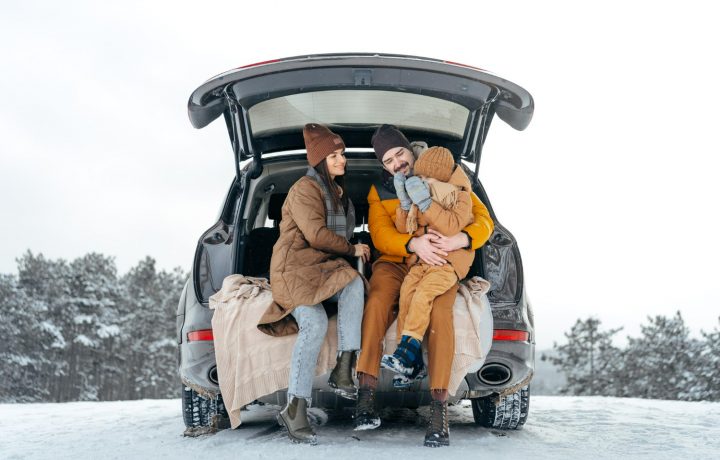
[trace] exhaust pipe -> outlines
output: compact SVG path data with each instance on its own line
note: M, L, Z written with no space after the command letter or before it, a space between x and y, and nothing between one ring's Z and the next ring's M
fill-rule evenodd
M491 363L483 366L477 373L478 378L486 385L493 386L501 385L510 381L512 374L511 370L506 365L498 363Z
M214 366L209 370L208 375L208 379L213 383L217 385L219 384L218 375L216 366Z

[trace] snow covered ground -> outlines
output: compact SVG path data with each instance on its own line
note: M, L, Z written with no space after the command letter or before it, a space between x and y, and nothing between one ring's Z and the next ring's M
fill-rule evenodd
M96 403L88 402L57 404L0 404L0 459L37 459L192 458L234 459L268 458L324 459L355 458L409 460L448 458L519 459L633 458L673 459L690 457L700 459L720 458L720 403L704 403L592 397L564 397L536 396L531 399L530 416L522 431L504 432L475 427L469 404L451 407L451 444L450 448L434 449L422 447L426 409L391 411L378 430L355 433L348 413L318 414L324 423L316 428L320 439L317 447L290 444L275 422L276 406L253 407L251 411L243 413L243 424L240 428L198 438L184 438L180 400L151 400Z

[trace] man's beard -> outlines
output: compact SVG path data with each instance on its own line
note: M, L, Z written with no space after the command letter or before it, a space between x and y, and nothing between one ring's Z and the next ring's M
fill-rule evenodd
M395 174L405 169L408 165L407 161L401 164L401 165L396 168L395 169L393 174Z

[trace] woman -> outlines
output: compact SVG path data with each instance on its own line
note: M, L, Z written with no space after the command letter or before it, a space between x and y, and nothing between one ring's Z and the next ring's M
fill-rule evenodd
M361 325L364 302L364 285L361 276L342 256L362 257L365 262L369 260L370 253L368 245L348 243L355 226L354 207L342 188L346 164L343 140L324 126L312 123L305 125L303 132L309 166L307 173L292 186L283 206L279 238L273 249L270 274L274 302L265 313L257 327L271 335L299 334L293 350L288 389L288 403L278 416L279 423L287 427L290 439L296 442L316 444L316 436L307 418L307 408L310 402L315 366L326 334L328 321L322 302L326 300L337 300L338 359L327 383L340 395L354 400L357 393L351 372L355 355L360 349Z

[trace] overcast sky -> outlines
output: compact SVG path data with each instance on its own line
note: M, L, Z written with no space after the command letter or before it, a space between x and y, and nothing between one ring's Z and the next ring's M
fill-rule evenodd
M626 326L623 335L637 335L647 315L682 313L695 333L718 326L720 259L718 202L720 76L717 15L702 2L562 2L434 2L425 8L409 2L203 2L22 2L4 2L0 9L0 195L0 273L16 272L15 259L28 249L51 258L72 259L92 251L114 256L122 274L146 255L154 256L161 268L190 267L199 235L213 223L233 176L232 154L223 122L217 122L200 131L190 127L185 106L190 93L208 78L234 67L275 58L314 53L358 51L410 54L461 62L485 68L526 88L535 97L535 116L527 130L518 133L496 118L485 146L480 175L499 219L517 238L525 267L526 287L535 308L538 346L548 348L580 317L597 316L606 327Z

